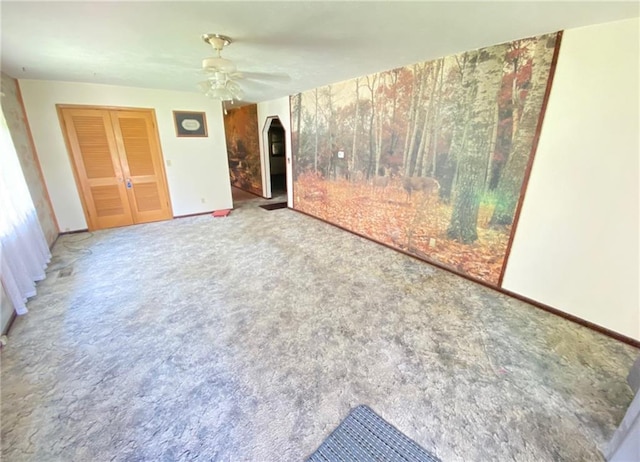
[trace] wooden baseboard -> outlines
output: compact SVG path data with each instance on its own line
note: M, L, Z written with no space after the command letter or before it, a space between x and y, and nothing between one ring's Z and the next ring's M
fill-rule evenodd
M303 211L297 209L291 208L292 210L320 221L350 233L357 236L368 240L410 257L447 271L470 281L529 304L533 306L595 331L636 348L640 349L640 341L611 330L558 309L526 297L516 293L491 284L460 272L453 268L447 266L435 261L426 259L372 238L328 221Z

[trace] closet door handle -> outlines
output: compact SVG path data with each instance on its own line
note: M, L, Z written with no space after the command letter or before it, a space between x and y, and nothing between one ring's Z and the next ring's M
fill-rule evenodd
M132 187L132 183L130 178L128 178L126 182L126 185L127 189L131 189Z

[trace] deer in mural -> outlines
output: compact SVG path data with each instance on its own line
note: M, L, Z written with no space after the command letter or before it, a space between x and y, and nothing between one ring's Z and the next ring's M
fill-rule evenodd
M403 187L407 193L407 202L409 201L414 191L422 191L425 197L426 198L433 194L438 192L440 188L440 184L435 178L427 177L404 177L403 180Z
M373 190L373 194L374 196L378 194L384 194L385 189L386 189L390 182L390 177L385 169L383 176L374 176L371 181L371 183Z
M437 222L438 218L438 214L431 209L437 199L437 195L440 188L440 184L435 178L429 177L404 177L402 181L403 187L407 194L406 205L414 210L413 216L406 229L406 247L411 252L415 254L420 251L415 249L414 233L426 226L430 222L435 222L434 228L438 228ZM422 192L421 199L417 204L410 204L409 202L414 192ZM435 239L433 239L433 245L435 245ZM432 246L431 239L429 245Z

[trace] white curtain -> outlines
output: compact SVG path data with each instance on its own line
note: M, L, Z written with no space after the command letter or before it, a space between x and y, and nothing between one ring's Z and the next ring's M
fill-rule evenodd
M25 314L27 310L25 304L28 298L36 295L35 282L45 278L45 269L50 259L50 252L36 213L15 149L4 115L0 110L0 280L17 314Z

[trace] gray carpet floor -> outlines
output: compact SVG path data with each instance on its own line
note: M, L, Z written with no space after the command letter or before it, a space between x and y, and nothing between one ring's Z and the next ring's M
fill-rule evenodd
M291 210L266 211L258 207L264 200L241 201L227 218L203 216L60 237L54 247L49 274L28 306L31 313L16 320L1 358L2 461L299 461L310 455L356 404L367 404L406 435L445 461L515 460L519 461L602 460L599 450L609 440L633 396L624 379L639 351L599 334Z

